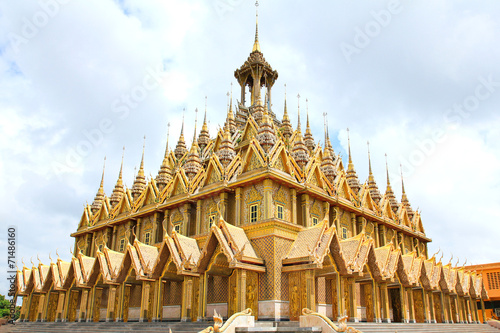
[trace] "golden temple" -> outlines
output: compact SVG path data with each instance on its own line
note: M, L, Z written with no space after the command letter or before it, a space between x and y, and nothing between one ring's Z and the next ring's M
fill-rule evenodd
M352 321L385 322L484 322L478 315L478 302L487 297L480 273L437 260L427 252L427 243L431 241L425 234L420 213L412 209L403 185L401 202L397 201L388 177L385 194L379 190L370 166L368 181L359 182L352 160L350 145L347 169L333 149L326 128L323 147L315 142L308 119L303 135L299 108L298 125L293 129L287 110L286 99L281 122L271 108L272 88L279 75L263 57L256 28L254 45L249 57L233 74L241 88L240 101L233 111L232 97L224 126L212 137L208 131L206 114L200 133L194 133L191 148L186 145L183 128L174 151L167 145L163 161L156 177L147 180L144 168L144 154L132 188L124 187L121 169L111 196L104 194L103 179L92 204L86 205L76 230L71 236L75 238L74 254L69 263L58 258L55 262L24 267L17 272L16 295L22 298L21 321L190 321L207 320L216 311L226 318L249 307L258 320L298 320L303 308L311 309L335 320L345 314ZM247 103L247 86L251 95Z

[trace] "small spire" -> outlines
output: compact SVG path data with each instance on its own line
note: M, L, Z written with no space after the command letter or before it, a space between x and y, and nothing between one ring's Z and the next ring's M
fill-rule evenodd
M123 147L121 165L119 173L119 177L116 184L111 196L110 201L111 205L114 206L120 201L121 197L124 192L122 175L123 169L123 164L125 147Z
M183 132L184 130L184 117L185 107L183 110L183 117L181 131L180 136L178 142L174 151L175 156L177 159L181 159L187 151Z
M197 119L198 109L197 107L195 110L195 125L193 137L193 145L196 140L197 123ZM205 97L205 105L208 103L206 101L207 99L207 97ZM205 110L206 110L206 106L205 106Z
M372 169L371 164L370 150L370 146L369 141L367 141L368 151L369 167L369 176L373 177Z
M258 0L257 0L255 4L256 8L256 26L255 39L253 47L252 52L261 52L261 51L258 38L258 7L259 5Z
M352 164L351 150L350 143L350 139L349 128L347 128L348 140L348 150L349 160L349 164Z
M297 95L298 101L298 116L297 131L299 131L300 133L301 129L300 114L300 94Z
M402 187L402 194L405 195L406 193L405 194L404 182L402 169L402 165L400 164L401 179Z
M104 198L104 194L103 185L105 168L106 158L105 156L104 159L102 175L100 186L92 204L91 209L92 209L92 213L94 213L98 211L102 205Z
M387 154L385 153L386 166L387 182L387 186L390 186L389 172L388 169Z
M170 126L170 122L168 122L167 127L167 137L165 153L164 158L166 159L168 155L169 147L169 136Z

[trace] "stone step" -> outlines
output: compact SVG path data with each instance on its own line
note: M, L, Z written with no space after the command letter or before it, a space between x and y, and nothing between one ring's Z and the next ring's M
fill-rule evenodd
M168 332L170 328L173 333L196 333L214 324L211 322L155 322L151 323L145 322L130 322L126 323L120 322L78 323L74 322L70 323L38 323L26 322L13 325L4 325L0 327L0 332L11 333L60 333L64 332L79 333L121 333L130 332L163 333ZM385 323L349 323L348 326L351 326L365 333L392 333L396 332L400 333L404 332L413 333L439 333L443 332L466 333L500 333L500 330L492 327L486 324L418 324L414 323L410 324L394 323L389 324ZM283 321L279 322L269 321L256 321L256 327L250 328L238 328L235 332L257 332L261 333L272 332L321 332L320 328L300 328L298 321Z

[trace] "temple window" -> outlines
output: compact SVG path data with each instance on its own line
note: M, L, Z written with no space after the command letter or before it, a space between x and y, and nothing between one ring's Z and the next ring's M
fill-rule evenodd
M318 218L317 216L313 216L312 219L312 225L314 226L318 224Z
M342 234L342 239L347 239L347 228L343 227L341 228Z
M277 218L280 219L284 219L284 206L280 204L278 204L277 207Z
M125 247L125 238L122 238L120 239L119 252L123 252Z
M256 204L254 204L250 206L250 222L253 223L257 222L258 214L258 205Z
M102 251L103 247L102 243L101 245L99 245L98 249L99 247L99 251Z
M150 245L151 241L151 232L146 232L145 235L144 240L145 238L145 244Z
M181 233L181 223L178 223L174 225L174 231L179 234Z

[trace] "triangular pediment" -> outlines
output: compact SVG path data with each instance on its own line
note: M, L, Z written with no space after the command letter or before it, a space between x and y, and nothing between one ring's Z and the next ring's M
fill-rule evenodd
M411 228L412 225L405 207L402 207L402 208L399 213L399 218L400 224L401 224L409 228Z
M322 177L322 172L320 169L319 163L316 161L314 161L308 170L307 176L306 179L306 183L308 183L315 186L320 188L324 188L324 183Z
M90 226L91 217L91 213L90 206L87 204L84 208L78 227L78 231L87 227Z
M385 197L381 200L382 215L390 219L395 220L396 220L396 217L393 211L392 210L389 200Z
M154 179L151 179L151 180L141 194L137 199L132 208L132 212L136 212L138 210L142 207L159 202L157 200L159 192Z
M254 137L250 143L247 152L243 161L243 172L245 172L265 167L265 160L263 151L256 139Z
M253 117L250 116L247 121L244 128L241 137L240 145L244 145L250 142L254 138L255 138L258 132L258 126Z
M129 189L127 188L126 187L125 192L121 197L120 200L117 205L113 208L110 214L109 218L112 219L120 215L125 214L131 211L131 207L132 197Z
M91 222L91 225L96 225L101 224L107 220L109 216L109 200L105 200L108 198L105 198L105 199L99 210L96 213Z
M171 197L187 193L188 189L188 185L189 181L183 169L181 167L176 174L174 178L172 187L170 193L169 197Z
M280 138L272 149L269 154L270 158L270 162L269 164L272 168L277 169L286 173L291 174L291 168L289 162L289 158L287 154L285 145L282 139Z
M336 184L337 192L338 196L350 201L352 200L351 191L346 178L345 174L341 174L340 177L336 177L338 178L337 186Z
M420 213L415 213L412 221L412 225L414 225L416 230L417 231L422 233L425 234L425 230L424 230L422 221Z
M217 183L223 180L223 167L218 158L216 154L212 154L208 163L206 174L206 176L202 184L202 186L206 186Z
M213 151L215 152L219 150L220 148L220 146L224 137L224 133L222 129L219 129L216 137L213 141Z

